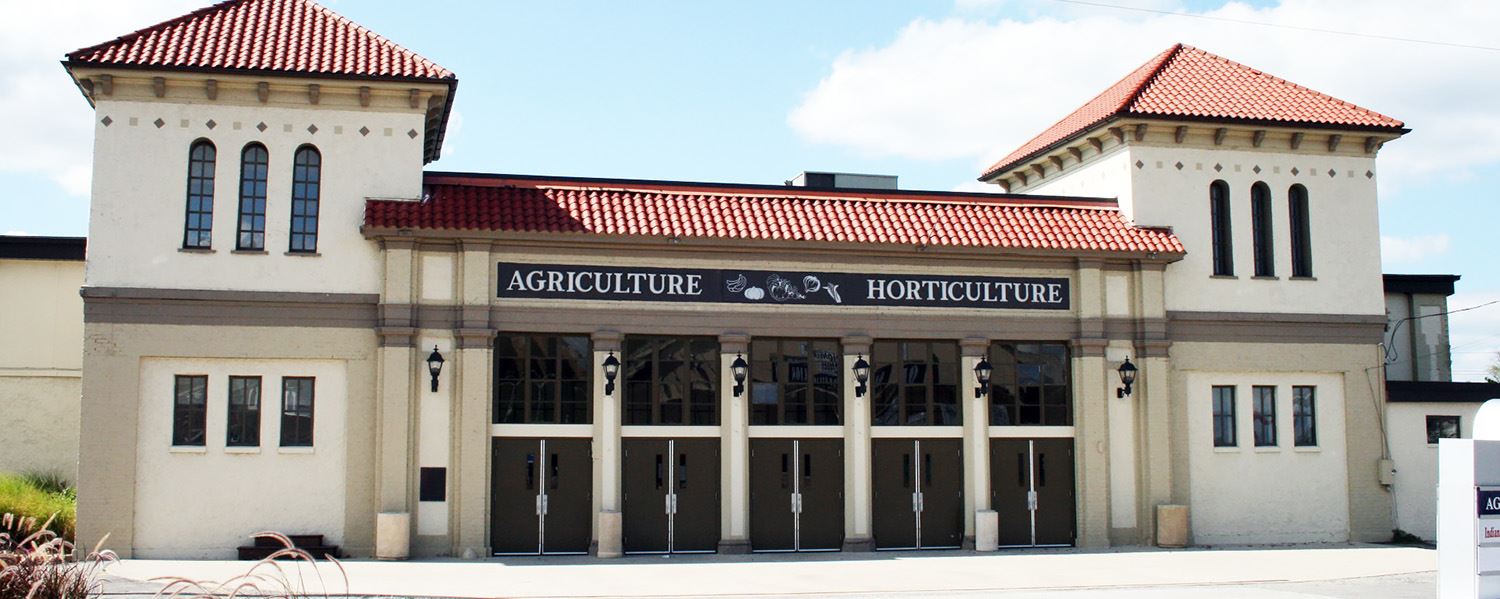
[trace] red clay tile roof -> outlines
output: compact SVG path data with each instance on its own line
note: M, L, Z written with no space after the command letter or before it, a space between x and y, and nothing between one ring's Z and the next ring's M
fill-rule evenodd
M427 200L366 200L365 230L413 229L741 239L985 247L1010 249L1184 253L1180 240L1168 231L1136 227L1125 221L1112 200L990 194L807 189L778 186L679 183L427 173Z
M135 67L270 72L305 75L341 76L409 80L433 80L454 79L454 73L309 0L229 0L106 42L66 54L70 63Z
M1076 110L987 169L979 179L984 180L1030 160L1077 135L1115 117L1132 116L1261 122L1294 125L1339 126L1361 129L1403 129L1401 121L1295 84L1191 46L1177 44L1152 59Z

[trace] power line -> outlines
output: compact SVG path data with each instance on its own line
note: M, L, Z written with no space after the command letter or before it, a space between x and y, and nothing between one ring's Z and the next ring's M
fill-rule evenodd
M1393 41L1457 48L1500 52L1500 47L1494 47L1373 34L1282 24L1180 12L1118 5L1080 0L1052 0L1061 3L1172 16L1194 18L1215 21L1310 32Z

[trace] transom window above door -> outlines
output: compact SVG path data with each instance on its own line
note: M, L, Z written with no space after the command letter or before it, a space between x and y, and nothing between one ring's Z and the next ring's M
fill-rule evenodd
M591 424L591 359L590 338L586 336L531 334L499 334L495 342L494 422L502 424Z
M870 385L873 424L879 426L962 425L962 416L958 400L958 389L960 382L959 348L957 342L901 341L876 341L872 345Z
M715 337L679 337L627 336L624 341L621 375L624 382L623 411L623 425L718 425L719 386L722 369L719 354L719 340Z
M751 425L841 425L843 360L841 346L837 340L792 339L788 338L755 338L750 345L750 379L748 387Z

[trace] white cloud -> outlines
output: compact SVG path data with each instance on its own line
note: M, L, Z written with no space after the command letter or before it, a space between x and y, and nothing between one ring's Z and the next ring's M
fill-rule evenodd
M61 2L19 2L6 5L6 19L0 19L0 122L6 123L5 142L0 144L0 171L41 173L70 194L88 196L91 171L92 121L88 105L59 64L66 52L109 40L131 31L186 13L205 4L186 0L72 0Z
M1454 380L1479 381L1500 353L1500 303L1489 302L1500 302L1500 290L1491 289L1468 292L1461 291L1449 298L1448 309L1453 310L1489 304L1483 307L1450 315L1449 322L1453 375Z
M1187 43L1406 121L1415 132L1383 149L1381 191L1396 191L1404 180L1435 173L1461 177L1475 166L1500 163L1500 114L1490 100L1500 94L1500 78L1477 76L1500 69L1500 53L1316 33L1181 17L1095 8L1020 19L951 18L910 22L888 46L843 52L833 63L827 76L789 113L788 122L806 140L850 147L873 156L895 156L922 160L973 159L977 173L1175 42ZM1279 5L1258 9L1234 2L1204 14L1217 17L1493 46L1492 24L1500 20L1500 3L1466 0L1445 4L1443 10L1419 10L1406 0L1284 0ZM959 12L987 4L981 0L962 0Z
M1418 263L1430 258L1446 253L1450 247L1450 237L1446 234L1407 237L1381 236L1381 253L1384 263L1388 265L1410 264Z
M28 232L20 230L9 230L5 232L4 231L3 235L10 236L26 236L30 235Z

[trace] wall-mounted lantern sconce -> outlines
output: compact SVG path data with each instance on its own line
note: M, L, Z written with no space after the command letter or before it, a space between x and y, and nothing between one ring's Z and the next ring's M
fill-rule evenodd
M869 379L870 365L860 354L853 366L853 371L857 385L855 389L856 397L861 397L865 395L868 389L867 384Z
M620 365L620 361L610 352L602 364L605 378L605 395L613 395L615 388L615 382L618 375Z
M431 392L437 392L439 387L439 378L445 359L439 352L436 344L432 352L426 360L431 377Z
M1124 398L1130 395L1134 382L1136 381L1138 369L1135 365L1131 363L1127 356L1122 365L1118 369L1118 373L1124 388L1117 389L1117 398Z
M992 365L985 358L981 358L974 368L977 384L975 391L975 398L981 398L989 394L989 385L993 369Z
M739 354L731 364L731 368L735 384L733 391L734 397L740 397L743 393L745 389L744 383L748 374L748 364L743 358L742 354Z

